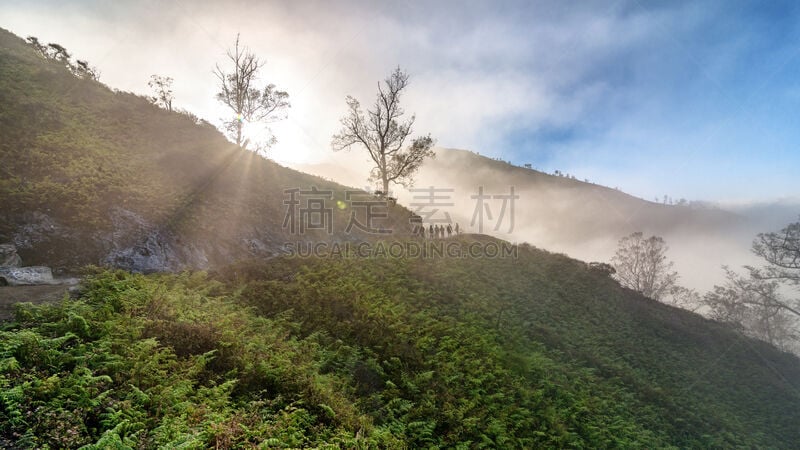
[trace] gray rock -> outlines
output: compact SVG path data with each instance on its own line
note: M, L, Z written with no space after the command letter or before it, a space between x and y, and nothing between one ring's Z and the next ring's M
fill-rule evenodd
M58 284L54 279L50 268L42 266L32 266L28 267L6 267L0 268L0 283L5 282L5 284L12 286L27 285Z
M103 260L103 264L136 272L148 273L153 272L163 272L178 269L177 265L178 259L170 243L171 239L160 232L156 226L150 223L134 212L120 207L112 208L110 216L114 227L110 237L111 247Z
M130 271L144 273L178 271L189 268L198 269L204 269L209 267L209 260L204 250L190 242L182 242L171 232L163 228L150 223L137 213L119 207L112 209L110 217L115 228L107 240L111 243L101 263Z
M104 262L109 265L131 271L136 272L148 273L155 272L164 272L179 269L179 259L174 250L167 240L158 231L154 231L147 235L139 242L131 246L117 249L109 253Z
M0 267L18 267L22 265L22 261L18 254L15 246L11 244L0 244Z
M17 248L32 249L35 245L49 241L56 237L70 237L70 232L48 215L39 211L25 213L23 217L23 225L17 229L13 237L13 241Z

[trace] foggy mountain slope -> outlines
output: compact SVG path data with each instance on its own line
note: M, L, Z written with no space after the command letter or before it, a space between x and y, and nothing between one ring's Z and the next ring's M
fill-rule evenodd
M514 211L515 225L512 233L507 233L508 221L496 231L492 229L483 230L499 237L519 242L526 241L552 251L563 252L582 260L610 261L620 238L636 231L664 237L670 248L668 257L675 261L683 285L705 291L723 280L722 264L734 267L759 263L750 252L751 242L758 233L780 229L800 214L800 205L789 200L759 207L752 206L729 210L701 202L693 202L682 205L667 205L641 199L612 188L516 166L463 150L437 149L437 157L421 168L416 187L436 186L454 188L454 220L460 221L462 226L469 226L475 210L475 201L469 197L477 193L478 186L484 186L484 193L509 194L509 186L514 186L518 198ZM407 204L413 201L412 193L401 191L400 198Z
M492 229L484 230L501 238L519 242L528 242L552 251L562 252L586 261L609 261L614 254L620 238L636 231L662 236L670 247L668 257L674 261L682 285L703 291L723 282L724 276L721 266L726 265L734 268L759 262L750 251L751 242L759 232L781 229L787 223L783 220L793 208L788 203L779 208L782 214L763 215L757 210L742 209L732 212L702 203L667 205L644 200L611 188L516 166L463 150L439 149L436 158L422 167L416 187L439 186L454 189L454 219L469 227L475 208L475 201L469 197L475 194L478 186L483 185L486 193L509 194L509 186L514 186L518 198L514 211L515 225L512 233L508 233L508 221L496 231ZM412 192L399 195L406 205L412 200Z
M681 205L666 205L645 200L612 188L516 166L465 150L436 148L436 158L425 162L415 180L414 191L395 186L395 194L401 203L413 210L417 208L411 204L427 203L425 188L453 190L435 194L446 198L436 200L453 206L423 207L427 211L438 210L432 219L445 219L445 212L466 231L480 232L472 222L476 209L476 200L472 198L483 185L484 195L509 195L511 185L517 197L512 214L509 207L497 229L501 201L489 201L495 220L485 222L482 232L515 242L525 242L586 261L610 261L621 237L637 231L664 237L671 249L668 255L675 262L683 285L705 291L723 280L722 264L734 267L757 262L748 250L756 233L785 227L784 219L792 209L792 203L778 208L779 212L766 217L753 210L744 209L734 212L700 203ZM360 186L365 180L369 169L359 169L338 160L327 163L299 165L302 170L327 176L336 181ZM353 154L341 158L356 158ZM510 220L514 216L513 230Z
M287 168L231 145L214 127L186 113L169 112L152 105L143 97L114 91L97 82L73 76L63 65L40 57L26 42L10 33L0 30L0 229L0 242L13 242L27 265L41 264L68 270L87 264L107 264L143 271L209 267L247 257L267 257L280 253L285 242L300 239L369 239L363 232L343 233L351 211L333 208L333 238L321 230L310 230L304 237L283 228L285 189L317 189L335 191L335 200L343 200L346 187ZM408 226L408 211L398 206L384 225L403 233Z
M521 218L515 222L523 231L515 227L515 232L522 233L528 227L545 230L552 240L589 241L610 232L616 234L627 229L661 234L677 230L716 232L722 229L737 229L746 226L747 218L743 215L700 203L681 205L666 205L642 199L618 190L588 182L517 166L466 150L437 148L436 157L425 162L416 177L413 189L440 188L454 190L440 195L448 195L455 206L440 210L457 214L465 226L469 226L475 203L471 196L477 194L479 186L483 186L485 193L509 194L509 187L513 186L519 198L515 203L515 216ZM296 167L311 173L316 173L338 181L356 185L364 184L366 172L332 162L316 164L301 164ZM413 197L426 194L395 186L395 195L406 203L420 202Z
M436 158L428 162L421 171L417 185L421 187L429 185L457 188L456 195L463 189L470 195L475 194L480 183L487 192L507 192L512 185L519 196L517 213L528 222L536 222L554 233L579 240L590 239L597 234L611 231L618 232L624 224L658 233L685 227L700 229L718 229L722 226L734 225L742 219L734 214L717 209L667 205L644 200L612 188L516 166L463 150L439 149ZM591 223L590 227L584 226L587 222Z

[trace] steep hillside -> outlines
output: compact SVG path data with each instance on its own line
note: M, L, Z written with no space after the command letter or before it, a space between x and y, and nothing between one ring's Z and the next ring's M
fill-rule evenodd
M58 63L43 58L18 37L0 29L0 223L0 242L14 242L26 264L43 264L67 271L85 264L107 264L144 271L210 267L245 257L268 257L281 253L285 242L301 239L350 240L371 239L370 235L356 229L344 234L352 210L346 207L333 208L337 201L346 201L343 186L292 170L230 145L215 128L187 114L171 113L151 105L145 98L126 93L114 92L98 82L77 78ZM310 230L303 237L284 228L286 189L306 189L334 190L334 198L325 200L332 213L334 236L328 236L326 231ZM393 207L390 219L374 223L402 234L408 230L408 210Z
M800 361L726 327L639 296L575 260L522 245L515 258L491 258L480 252L470 258L393 259L389 258L277 259L239 264L215 274L212 281L200 274L133 276L123 273L100 273L88 278L83 298L50 307L24 307L2 334L0 353L0 440L25 446L75 447L98 442L97 448L144 448L181 446L203 448L604 448L794 448L800 440ZM492 244L491 238L466 236L457 245Z

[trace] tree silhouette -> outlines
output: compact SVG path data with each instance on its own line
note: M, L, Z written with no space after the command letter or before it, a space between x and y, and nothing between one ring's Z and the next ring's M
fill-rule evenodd
M673 269L674 264L666 258L667 246L663 238L656 236L645 238L641 232L636 232L621 239L615 255L612 259L612 264L616 271L614 277L624 286L639 292L645 296L657 300L661 300L675 288L678 275Z
M747 334L770 343L784 350L790 351L797 350L800 339L797 332L799 309L782 295L779 282L775 280L761 279L750 276L742 276L725 267L726 275L726 283L721 286L714 286L713 290L706 294L703 299L704 303L710 310L709 314L712 319L737 325Z
M226 70L222 68L217 64L214 72L219 82L219 91L216 96L217 100L229 108L233 114L233 118L224 122L225 129L238 146L242 147L244 142L243 131L244 122L253 122L270 123L287 118L286 109L290 107L287 92L278 90L274 84L267 84L263 89L256 87L259 71L265 64L245 47L241 46L238 33L234 47L226 52L227 61L232 66Z
M332 139L333 151L348 150L353 146L364 146L374 164L370 179L381 182L383 195L388 195L390 182L406 186L413 185L413 176L426 158L435 156L432 150L434 142L430 135L413 138L408 146L404 146L411 133L415 119L414 115L402 123L401 119L405 112L400 106L400 97L408 85L409 76L398 67L384 81L383 86L379 81L377 98L372 109L367 110L366 115L362 112L359 101L348 95L346 99L348 112L341 120L342 128Z
M160 75L152 75L148 85L154 91L154 96L149 97L149 100L154 104L162 107L172 112L172 103L174 96L171 87L174 80L170 77L158 76Z
M757 236L752 248L754 253L764 259L767 265L761 269L749 268L755 278L780 281L800 287L800 220L787 226L779 232L762 233Z
M72 60L72 56L64 47L59 44L55 43L42 44L36 36L28 36L26 39L30 46L42 57L62 64L74 75L80 78L98 80L99 76L99 72L96 67L90 66L88 62L84 60Z

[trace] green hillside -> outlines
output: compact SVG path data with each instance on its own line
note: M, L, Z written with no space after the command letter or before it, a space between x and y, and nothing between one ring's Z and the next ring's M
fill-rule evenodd
M234 266L206 277L202 274L140 276L107 271L89 277L82 297L53 306L19 307L15 323L7 324L0 341L0 436L21 446L75 447L97 442L97 448L150 448L158 446L197 448L306 447L337 448L792 448L800 439L800 360L696 315L640 297L576 261L522 245L516 258L346 259L280 259Z
M268 257L279 253L284 242L298 239L283 229L285 189L315 187L336 192L334 200L344 200L344 186L289 169L230 144L214 127L186 113L169 112L153 105L144 97L112 90L96 81L76 77L61 64L41 57L23 40L0 28L0 220L0 242L14 242L25 262L71 271L85 264L108 264L143 271L206 267L228 263L244 257ZM334 224L337 239L367 239L371 237L354 229L350 236L342 236L351 211L335 209ZM397 206L383 225L400 233L407 232L409 211ZM312 229L304 239L330 239L326 234Z

